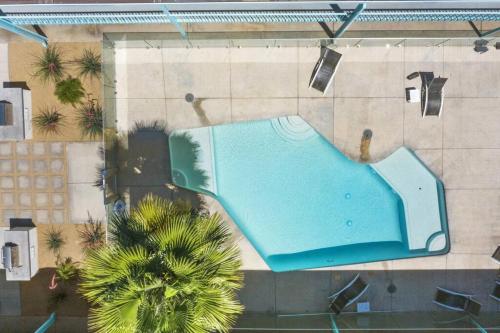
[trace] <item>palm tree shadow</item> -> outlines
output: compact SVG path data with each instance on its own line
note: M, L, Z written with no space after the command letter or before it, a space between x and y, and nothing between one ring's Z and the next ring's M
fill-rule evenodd
M106 159L107 169L112 168L116 170L114 177L115 192L121 194L128 192L131 207L134 207L146 195L150 193L175 201L179 200L188 201L195 210L203 209L202 197L198 194L173 185L171 170L169 143L169 135L164 124L157 122L138 122L130 131L117 137L106 149Z

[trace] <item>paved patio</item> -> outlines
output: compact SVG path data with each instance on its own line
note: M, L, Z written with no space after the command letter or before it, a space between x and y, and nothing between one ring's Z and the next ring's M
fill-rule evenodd
M445 183L452 252L444 256L382 262L342 267L347 270L464 269L498 269L489 256L500 241L500 114L498 106L500 99L500 56L495 49L480 55L464 42L435 46L415 45L412 41L386 46L380 42L353 47L355 41L337 50L344 55L332 88L324 95L308 89L310 73L319 55L319 48L300 46L293 41L282 45L270 42L268 48L263 41L232 47L171 47L168 41L159 42L149 41L150 45L124 47L128 42L118 42L115 50L116 94L117 129L122 133L134 128L137 122L158 122L168 130L202 126L208 120L210 124L217 124L295 114L299 114L347 155L357 160L362 132L369 127L373 132L370 153L374 161L384 158L402 144L411 148ZM415 71L432 71L449 79L445 86L445 102L442 118L421 118L419 104L405 103L405 87L421 85L418 80L409 81L404 77ZM125 193L133 187L137 193L157 192L174 197L184 195L169 189L165 165L152 170L161 175L156 182L150 172L147 183L121 184ZM249 243L236 231L242 252L245 269L268 269ZM205 116L200 116L184 98L188 92L202 99L201 106ZM218 204L207 198L207 204L211 211L219 211L230 221ZM167 144L157 152L167 154ZM161 164L168 162L168 157L160 159Z

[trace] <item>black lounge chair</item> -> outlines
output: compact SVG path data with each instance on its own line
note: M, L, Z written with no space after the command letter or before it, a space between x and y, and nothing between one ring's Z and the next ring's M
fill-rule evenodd
M490 296L498 302L500 302L500 280L497 280L495 286L493 293Z
M472 298L472 295L465 294L452 291L442 288L438 287L437 290L434 301L433 302L438 305L447 309L460 312L464 312L468 314L479 315L481 304Z
M474 51L480 54L484 53L488 51L488 46L487 48L488 42L487 40L479 39L481 40L476 40L474 43Z
M320 58L316 64L312 73L309 84L309 88L313 88L320 91L325 94L332 82L339 63L343 54L334 51L326 47L321 47L321 54Z
M330 304L330 308L334 313L338 315L342 312L344 308L350 305L355 302L358 298L362 296L369 286L369 285L362 280L358 273L355 278L339 291L328 298L332 300Z
M496 250L495 251L492 256L492 259L496 261L499 265L500 263L500 246L497 246Z
M411 79L420 76L422 82L421 89L421 107L422 117L431 116L436 116L440 117L443 105L443 88L448 78L434 77L434 72L416 72L411 74L406 78Z

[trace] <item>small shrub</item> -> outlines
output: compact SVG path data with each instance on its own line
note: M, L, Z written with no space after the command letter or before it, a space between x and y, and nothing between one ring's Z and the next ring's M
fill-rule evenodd
M59 49L55 46L49 46L43 50L43 53L39 56L37 56L35 62L31 65L34 67L34 71L33 76L37 77L44 83L50 81L57 82L61 80L64 76L66 71L65 64L66 64L62 59L61 53Z
M33 123L36 128L45 135L50 134L59 134L61 126L64 124L64 116L54 107L50 108L46 107L41 109L39 114L33 118Z
M92 139L101 136L103 131L103 117L102 108L99 103L91 100L81 106L78 110L78 123L83 136L88 136Z
M58 258L61 247L65 244L65 242L62 236L62 231L60 230L56 230L52 228L45 233L45 244L48 250L52 251Z
M79 231L80 238L82 239L81 243L86 250L99 248L103 246L105 242L105 233L102 226L102 222L100 220L94 219L89 214L88 219L84 225L84 229Z
M48 301L49 309L54 309L56 308L68 298L68 294L66 290L62 289L55 289L57 290L51 292Z
M73 279L72 278L76 277L78 270L77 266L76 265L73 261L71 257L66 257L65 260L59 263L58 264L56 268L56 274L59 280L66 281Z
M74 107L85 95L85 90L82 85L81 81L77 78L68 77L68 78L62 81L57 82L56 85L55 94L59 101L64 104L70 104Z
M97 53L90 49L85 49L81 57L74 60L74 62L78 68L79 76L84 78L89 77L90 79L95 78L99 78L101 74L101 56Z

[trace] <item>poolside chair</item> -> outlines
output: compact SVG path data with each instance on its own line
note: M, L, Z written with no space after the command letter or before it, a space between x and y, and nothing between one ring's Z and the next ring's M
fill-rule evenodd
M474 43L474 51L480 54L484 53L488 51L488 46L487 48L488 42L487 40L479 39L481 40L476 40Z
M437 290L434 301L433 302L437 305L453 311L464 312L468 314L478 315L481 308L481 304L472 298L472 295L465 294L452 291L442 288L438 287Z
M332 82L342 56L342 54L336 52L329 48L325 47L321 47L321 53L320 57L315 66L311 76L309 84L309 88L313 88L320 91L325 94Z
M493 292L490 296L498 302L500 302L500 280L497 280Z
M338 315L342 312L344 308L350 305L355 302L358 298L362 296L369 286L369 284L365 283L360 277L358 273L354 279L350 282L343 288L339 291L329 297L331 299L330 308L334 313Z
M421 89L421 107L422 117L431 116L436 116L440 117L443 105L443 88L448 78L434 77L434 72L415 72L406 77L410 80L416 77L420 76L422 82Z
M493 254L492 255L492 259L498 263L499 265L500 263L500 246L497 246L497 247Z

